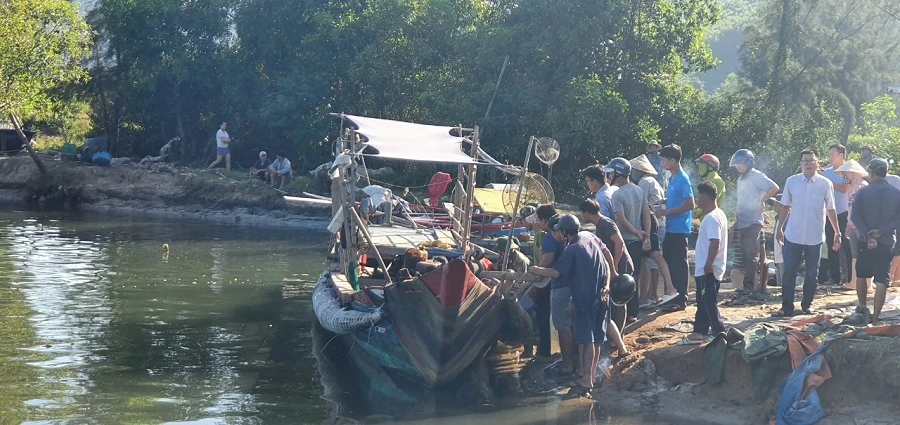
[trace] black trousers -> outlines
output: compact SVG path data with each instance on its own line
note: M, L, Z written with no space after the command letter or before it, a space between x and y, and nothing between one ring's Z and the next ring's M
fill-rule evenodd
M626 241L625 244L626 249L631 257L634 270L632 276L636 282L639 282L639 276L641 268L643 254L642 241ZM626 305L627 315L629 317L637 318L640 304L638 297L638 292L636 287L635 294Z
M669 267L673 285L679 293L678 297L672 301L672 305L686 306L688 287L689 272L688 253L688 234L670 233L666 233L663 243L663 255Z
M823 274L820 269L819 283L825 283L829 277L832 284L840 284L844 282L850 282L851 274L852 257L849 239L846 236L846 230L848 219L848 213L845 212L837 215L839 227L842 234L840 251L836 251L832 250L835 235L832 227L826 219L825 231L826 237L826 243L828 250L828 258L822 262L827 275Z
M549 284L542 288L536 288L535 304L535 325L538 330L539 341L537 347L537 355L547 357L551 356L551 334L550 321L551 317L550 296L551 289Z
M717 298L720 287L720 283L711 273L706 275L694 278L697 285L696 297L697 307L697 311L695 315L694 332L703 335L708 335L711 328L713 335L726 331L724 323L717 306Z

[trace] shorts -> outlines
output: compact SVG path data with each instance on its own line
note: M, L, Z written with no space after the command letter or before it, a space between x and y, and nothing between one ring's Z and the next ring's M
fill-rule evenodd
M572 311L570 310L571 290L566 286L563 287L551 288L550 297L551 315L554 328L558 330L566 330L572 328Z
M892 247L878 245L875 249L868 249L867 245L865 241L857 241L859 256L857 260L856 268L857 278L867 279L872 277L876 284L890 286L890 279L891 263L893 258Z
M218 147L217 146L216 151L217 156L225 156L230 155L230 151L228 147Z
M651 247L650 251L644 251L643 257L647 258L654 252L660 252L660 242L658 221L655 216L651 215L650 243Z
M599 301L589 308L576 308L574 312L575 338L576 344L584 345L591 344L602 344L605 338L604 324L609 310L607 303Z

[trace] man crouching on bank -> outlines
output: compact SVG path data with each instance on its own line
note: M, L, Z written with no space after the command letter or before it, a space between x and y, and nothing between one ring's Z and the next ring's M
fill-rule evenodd
M552 229L556 231L562 231L568 243L561 256L554 264L552 268L532 267L529 272L542 276L565 280L571 292L574 309L575 339L579 349L579 362L582 375L576 379L575 384L569 392L570 396L590 397L595 384L595 375L600 355L600 348L604 338L603 325L608 313L608 301L609 285L614 273L609 266L613 260L611 253L594 234L580 230L580 221L574 215L563 215Z

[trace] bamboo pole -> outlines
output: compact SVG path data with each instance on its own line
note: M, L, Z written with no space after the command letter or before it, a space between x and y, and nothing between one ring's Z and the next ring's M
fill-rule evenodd
M469 180L467 183L466 204L465 202L466 214L465 220L461 223L464 227L462 248L466 261L470 259L471 251L469 248L469 242L471 238L471 229L474 206L474 192L477 170L477 161L479 141L479 127L475 126L473 137L473 143L471 153L474 162L469 166Z
M527 174L528 166L535 138L533 135L529 141L528 147L521 176L522 176L520 184L517 193L516 199L514 207L511 227L509 233L509 239L507 242L505 250L505 254L502 259L503 261L507 261L510 250L512 245L511 241L514 236L514 232L516 227L515 225L518 220L519 205L521 196L525 183L525 178Z
M389 275L387 267L379 251L365 225L359 215L354 208L350 208L351 214L356 223L369 245L375 252L377 260L384 273L386 279L388 283L391 283L392 281Z

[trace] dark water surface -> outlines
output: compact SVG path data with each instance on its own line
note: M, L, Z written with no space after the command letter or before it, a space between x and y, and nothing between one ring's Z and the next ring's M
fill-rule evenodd
M312 353L310 292L323 267L327 234L306 231L253 229L200 223L168 222L146 218L99 214L26 212L0 209L0 424L294 424L331 422L332 404L322 398L323 390ZM554 424L600 423L633 424L642 422L605 417L589 406L562 408L558 399L510 409L437 418L427 423ZM281 294L284 281L300 288L299 301L286 301Z

